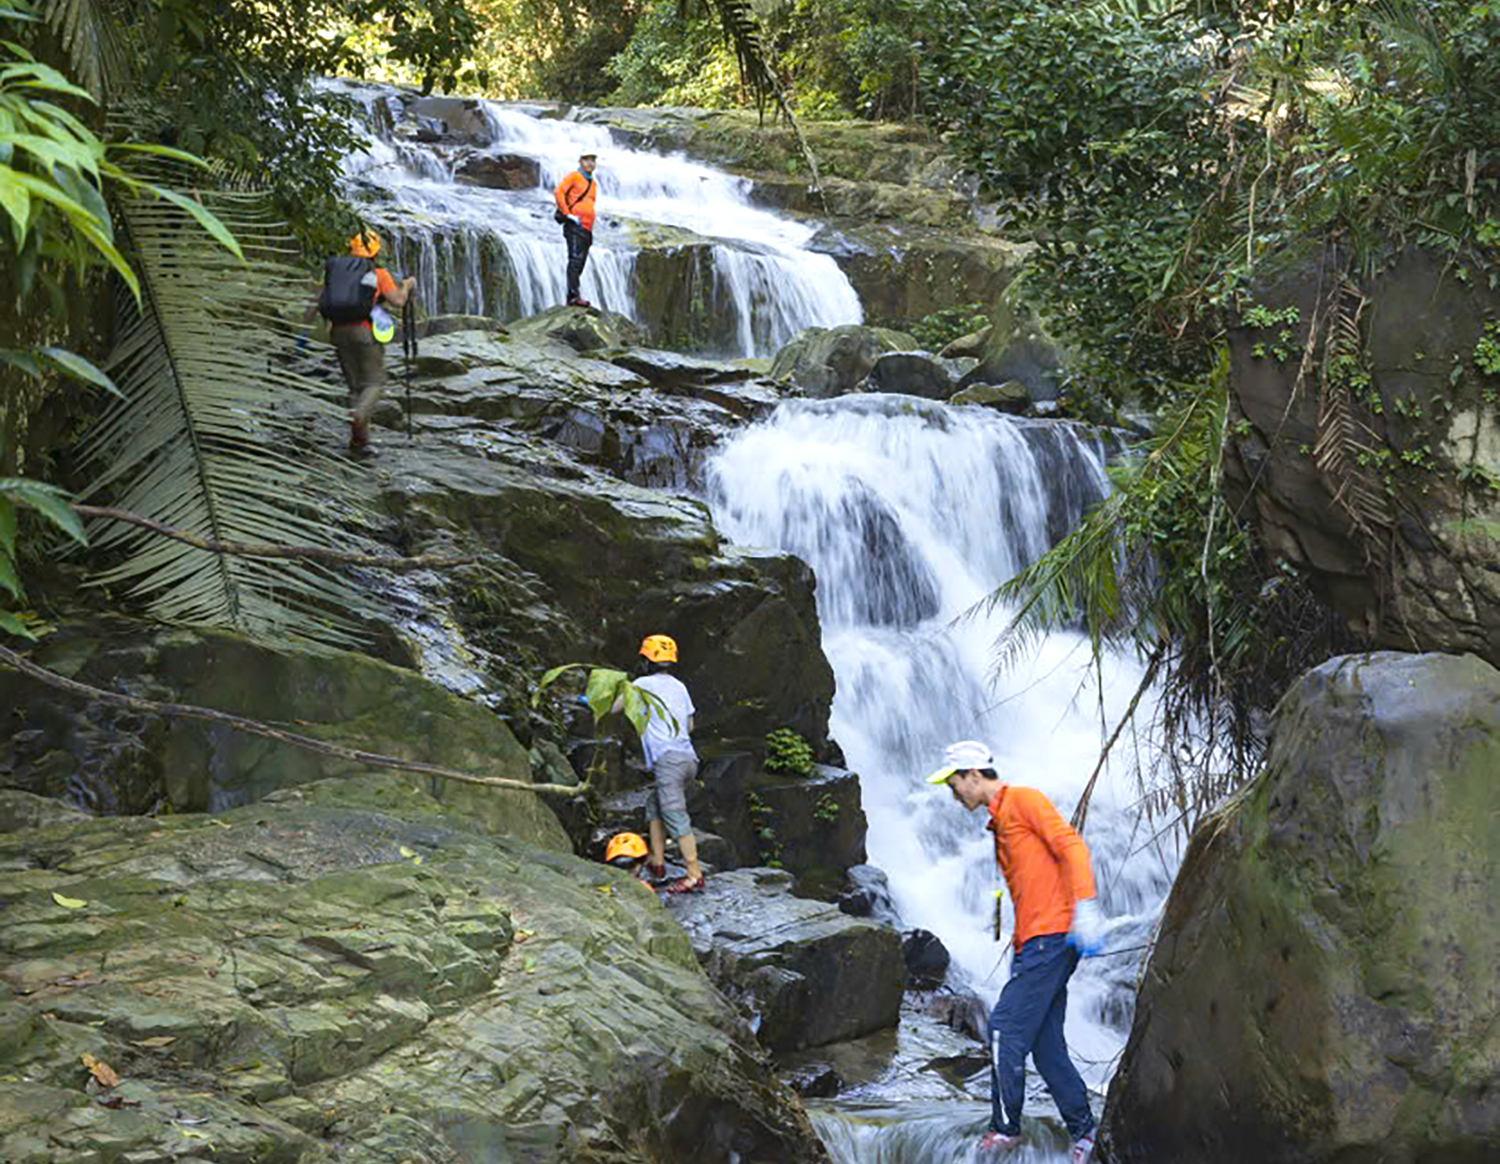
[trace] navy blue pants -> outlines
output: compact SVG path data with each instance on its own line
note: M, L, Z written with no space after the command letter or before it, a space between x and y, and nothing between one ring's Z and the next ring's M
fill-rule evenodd
M1047 934L1029 939L1014 956L1012 972L991 1014L989 1024L991 1069L992 1129L1008 1135L1018 1135L1025 1094L1025 1060L1031 1054L1074 1140L1092 1131L1095 1124L1085 1086L1069 1056L1064 1034L1068 982L1080 958L1064 934Z
M570 304L580 296L580 279L585 266L592 241L592 231L582 226L569 216L562 224L568 252L568 260L566 272L567 290L567 299Z

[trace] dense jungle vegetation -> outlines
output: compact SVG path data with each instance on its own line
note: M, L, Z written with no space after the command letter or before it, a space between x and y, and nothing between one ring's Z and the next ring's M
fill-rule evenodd
M1358 374L1361 345L1346 290L1400 244L1418 243L1466 261L1500 244L1500 6L1481 0L1091 0L412 0L318 0L305 4L194 0L35 0L8 6L0 97L0 267L5 287L0 466L0 597L5 630L25 631L22 575L37 566L42 523L70 519L37 479L73 488L127 477L144 425L119 416L83 459L66 452L79 422L113 386L96 367L103 333L122 311L162 349L194 333L190 307L163 294L163 240L195 228L191 261L225 281L242 271L231 234L254 239L263 292L287 292L299 266L343 236L352 221L331 194L337 159L351 143L335 104L308 84L320 74L361 74L439 89L595 103L753 105L777 95L802 119L902 119L920 122L977 174L1009 237L1035 241L1023 297L1071 359L1064 400L1075 416L1142 421L1154 435L1115 471L1118 492L1079 531L996 595L1020 610L1000 654L1023 648L1033 632L1081 616L1097 648L1133 644L1168 691L1161 722L1169 757L1210 755L1228 782L1255 765L1261 714L1296 673L1353 642L1295 574L1271 559L1219 486L1230 415L1222 339L1251 313L1265 266L1317 247L1336 257L1337 275L1300 366L1309 383ZM289 597L252 571L234 579L212 555L152 558L142 545L118 539L115 577L172 614L266 631L315 633L324 609L358 602L329 576L308 569ZM172 483L133 501L220 536L231 534L210 468L215 449L200 441ZM241 496L257 535L306 542L335 537L292 501L278 510ZM206 423L168 405L203 391L139 363L110 368L111 375L159 380L157 425ZM1174 782L1160 795L1181 806L1222 788ZM256 212L201 192L255 187ZM205 356L201 374L223 387L224 363ZM244 343L279 343L272 319ZM268 449L219 448L217 456L266 458ZM260 300L245 278L241 305Z

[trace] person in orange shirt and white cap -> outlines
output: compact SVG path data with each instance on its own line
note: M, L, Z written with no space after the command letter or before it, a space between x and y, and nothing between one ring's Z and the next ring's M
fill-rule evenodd
M1040 791L1001 782L989 747L973 739L949 745L941 767L927 778L930 784L943 784L966 810L987 809L997 860L1016 910L1012 972L989 1018L992 1111L990 1127L978 1145L985 1152L1021 1144L1020 1116L1025 1095L1025 1060L1031 1054L1072 1136L1071 1164L1086 1164L1092 1157L1095 1124L1086 1087L1070 1058L1064 1036L1068 982L1082 955L1098 953L1103 925L1087 845Z
M596 153L586 152L580 156L578 169L567 174L555 189L554 196L557 208L554 214L555 220L562 225L568 252L566 301L569 306L592 306L580 296L580 280L592 242L597 184L593 176L597 161Z

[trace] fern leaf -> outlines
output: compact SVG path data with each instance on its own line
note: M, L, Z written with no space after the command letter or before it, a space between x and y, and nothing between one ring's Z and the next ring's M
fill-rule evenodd
M119 296L120 325L107 368L124 395L85 436L81 452L97 474L86 494L111 493L118 505L216 541L282 542L346 549L369 542L329 521L333 509L357 513L350 466L307 446L303 426L319 412L338 415L313 395L320 386L290 373L276 356L290 352L292 339L277 314L308 294L308 276L283 260L295 250L260 196L189 188L184 183L175 193L200 200L239 238L251 260L243 263L203 233L182 205L144 195L120 202L117 215L141 280L142 300ZM119 589L162 621L232 628L251 635L346 647L360 641L353 617L376 614L359 590L326 567L219 555L119 525L100 524L89 531L95 548L116 551L122 559L94 580ZM166 188L183 175L152 178Z

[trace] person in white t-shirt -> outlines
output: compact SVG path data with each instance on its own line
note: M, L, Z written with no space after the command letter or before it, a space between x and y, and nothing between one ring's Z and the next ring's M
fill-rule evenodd
M658 634L644 638L640 650L642 672L633 684L661 701L648 703L649 716L641 738L645 759L654 777L654 786L647 803L647 813L650 851L648 868L659 879L665 876L665 843L668 829L677 840L687 875L667 887L667 892L677 894L701 891L706 883L698 860L696 840L687 811L687 791L698 770L698 759L690 738L695 708L685 685L671 673L679 658L674 639Z

